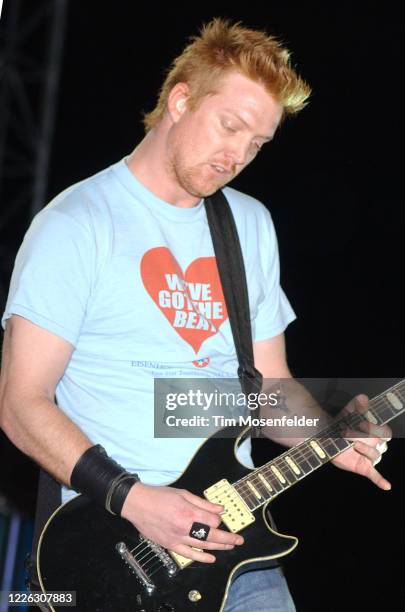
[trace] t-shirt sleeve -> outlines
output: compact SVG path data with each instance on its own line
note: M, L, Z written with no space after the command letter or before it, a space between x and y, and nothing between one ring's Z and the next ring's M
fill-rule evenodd
M266 209L263 221L260 225L260 233L258 237L259 254L262 283L262 298L258 304L257 313L252 322L252 329L253 341L259 341L274 337L283 332L286 328L296 317L288 299L280 285L280 268L278 246L276 234L270 214Z
M52 332L76 346L86 312L87 305L91 291L93 258L92 253L91 229L67 214L51 209L45 209L34 218L25 236L16 258L6 305L2 318L2 325L4 329L6 320L15 313Z

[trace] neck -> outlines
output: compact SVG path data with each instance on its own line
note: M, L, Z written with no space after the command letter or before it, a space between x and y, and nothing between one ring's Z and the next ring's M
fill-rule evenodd
M359 423L365 419L375 424L384 425L405 412L405 379L396 385L369 401L369 409L365 415L357 412L349 413L339 419L308 440L288 450L278 457L253 471L233 485L250 510L254 510L260 507L265 503L320 467L354 444L342 436L342 432L348 429L356 429Z
M192 195L184 190L178 183L168 161L167 138L168 127L163 119L161 123L151 130L138 145L127 159L127 164L130 171L148 190L161 199L172 205L183 208L189 208L195 206L202 199Z

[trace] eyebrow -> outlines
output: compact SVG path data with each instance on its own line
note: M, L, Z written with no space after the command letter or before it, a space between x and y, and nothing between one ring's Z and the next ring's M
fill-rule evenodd
M246 127L250 129L250 128L249 124L245 121L241 115L235 111L227 109L225 109L226 111L227 112L233 115L245 125ZM273 136L269 137L270 136L257 135L258 137L262 139L266 142L273 140Z

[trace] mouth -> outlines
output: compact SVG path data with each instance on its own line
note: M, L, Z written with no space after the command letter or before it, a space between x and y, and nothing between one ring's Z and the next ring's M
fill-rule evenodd
M228 169L221 165L217 164L211 164L211 167L217 175L224 176L230 175L232 174L231 169Z

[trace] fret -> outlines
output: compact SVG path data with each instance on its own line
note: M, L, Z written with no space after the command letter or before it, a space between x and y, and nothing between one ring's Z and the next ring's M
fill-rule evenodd
M270 497L274 494L274 489L262 473L258 473L257 477L260 482L261 482L262 490L265 489Z
M243 495L239 490L239 493L251 511L253 509L257 506L257 499L251 490L247 485L245 482L245 486L243 490Z
M307 454L306 459L313 469L315 469L321 465L323 464L313 449L308 444L307 447Z
M314 439L310 441L310 444L312 448L316 453L318 457L322 462L323 463L326 459L327 461L329 457L326 451L322 447L318 439Z
M304 474L307 475L313 471L313 467L306 458L305 449L303 451L300 446L290 451L290 455L297 464Z
M320 438L319 440L329 456L330 457L334 457L338 454L339 454L340 450L336 444L335 443L333 439L328 437L329 438Z
M352 429L353 425L349 419L347 414L345 417L341 417L338 421L336 421L325 430L325 435L326 435L334 439L337 438L344 438L344 434L347 429Z
M249 478L246 482L247 485L255 497L258 501L262 501L264 499L263 498L260 492L252 481L253 479L254 478Z
M254 486L264 500L269 500L273 496L274 492L271 486L267 481L262 474L258 473L254 473L250 480L254 485Z
M235 483L234 487L237 492L246 504L250 510L254 509L257 504L257 500L247 485L245 481L241 481L240 483Z
M399 397L404 404L405 402L405 385L401 383L396 389L395 387L395 392Z
M364 414L364 415L367 420L372 424L377 425L382 424L382 420L379 418L378 414L376 414L374 410L370 409Z
M302 470L300 468L290 455L288 455L284 457L284 458L286 462L293 472L296 477L300 478L303 474Z
M333 440L334 444L336 445L339 450L339 451L343 451L350 447L351 443L346 439L341 437L337 438L334 437Z
M274 462L270 467L271 470L283 487L286 485L287 485L287 481L283 474L275 464L274 466Z
M286 480L287 480L289 484L295 484L299 478L298 477L293 471L288 464L285 459L285 457L283 457L277 460L277 467L283 475Z
M381 399L378 408L376 406L376 409L378 416L381 420L382 423L385 423L391 419L396 412L386 397L382 398Z
M356 411L346 415L343 419L344 422L348 425L350 429L359 431L358 430L358 426L361 422L365 420L365 414ZM345 432L341 429L341 433Z
M290 449L279 457L252 472L250 476L245 477L233 485L237 494L242 498L248 508L252 511L260 507L267 501L287 489L298 481L352 446L353 443L344 436L347 430L359 430L359 424L366 420L372 424L384 424L405 412L405 380L371 400L366 413L354 412L348 413L334 421L316 436Z
M397 394L396 394L392 392L388 392L386 395L386 399L388 400L395 410L397 412L403 409L403 404Z
M278 493L284 490L281 484L270 469L269 465L263 467L261 471L265 478L269 483L272 487L276 493Z

